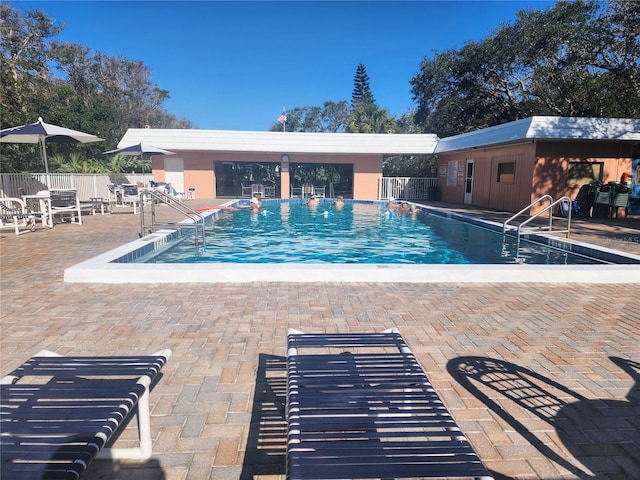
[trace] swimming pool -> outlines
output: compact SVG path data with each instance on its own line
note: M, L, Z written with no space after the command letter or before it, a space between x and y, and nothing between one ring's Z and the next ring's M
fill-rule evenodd
M390 210L383 204L348 202L339 210L326 201L314 209L299 201L288 202L266 202L264 208L257 214L253 214L247 209L224 213L207 228L208 246L197 250L191 241L184 241L161 253L151 252L135 261L141 263L267 263L271 264L294 263L359 264L513 264L598 264L603 262L593 258L545 245L523 242L518 246L515 237L503 237L501 233L466 222L420 210L414 214L403 214L397 210Z
M537 264L514 262L503 264L483 264L461 263L455 264L377 263L324 263L320 262L270 263L206 262L184 263L135 263L141 258L149 258L166 249L178 240L180 236L174 228L156 232L66 269L64 275L65 282L120 283L193 283L306 282L448 283L490 282L597 283L638 283L640 256L628 255L618 251L543 234L526 236L542 244L562 250L562 255L571 252L607 262L603 264ZM481 226L485 230L501 231L503 225L432 207L420 206L428 216L439 216L466 224ZM218 221L229 214L224 211L208 211L207 216ZM251 234L243 238L245 242L249 237L261 238L255 224ZM265 203L295 204L301 201L273 200ZM323 215L329 204L322 203L317 211ZM355 204L370 204L381 205L381 202L354 201ZM207 242L214 246L218 245L214 237ZM402 221L420 221L417 219L392 219ZM249 212L238 213L251 219ZM283 231L279 236L289 238ZM223 248L217 248L221 255Z

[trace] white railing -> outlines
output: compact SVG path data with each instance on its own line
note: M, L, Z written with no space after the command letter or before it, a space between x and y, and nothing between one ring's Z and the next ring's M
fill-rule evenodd
M10 197L19 198L23 195L33 195L40 191L50 189L77 189L80 201L87 201L93 197L107 198L109 194L108 184L135 184L139 182L146 184L153 179L153 174L149 173L145 174L65 174L53 173L48 175L44 173L0 173L0 197Z
M411 200L436 200L437 195L438 179L434 177L381 177L379 184L379 199L382 200L392 197L396 199Z
M51 189L77 189L80 200L87 201L93 197L100 197L107 198L109 195L108 184L135 184L139 182L146 184L153 179L153 174L66 174L54 173L47 175L43 173L0 173L0 197L15 197L19 198L23 195L33 195L42 190ZM438 179L429 177L381 177L379 184L379 200L392 198L408 200L436 200Z

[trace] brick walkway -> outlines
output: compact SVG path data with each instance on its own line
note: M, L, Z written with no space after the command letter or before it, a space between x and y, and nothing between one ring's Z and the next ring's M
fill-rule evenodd
M397 325L456 419L496 479L623 479L640 478L640 305L637 286L597 285L590 286L525 284L303 284L141 285L63 284L63 269L137 237L140 219L122 209L113 215L86 217L84 226L65 224L16 237L10 230L0 232L1 302L0 374L5 374L43 347L64 354L115 354L148 353L167 347L174 352L151 396L154 456L148 463L95 461L87 478L105 480L134 480L284 479L284 372L286 328L291 327L310 332L376 331ZM581 233L631 251L640 245L637 224L619 227L605 224ZM125 447L136 431L127 428L118 441Z

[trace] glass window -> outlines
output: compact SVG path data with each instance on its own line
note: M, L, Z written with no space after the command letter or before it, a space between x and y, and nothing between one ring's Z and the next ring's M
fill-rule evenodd
M581 161L579 162L569 162L567 174L567 183L570 185L579 185L588 184L592 181L602 181L603 162L585 162Z
M260 162L225 162L215 161L216 191L216 197L245 197L250 194L254 185L260 185L267 197L281 198L280 186L280 163ZM346 198L353 198L353 164L325 164L291 163L289 167L291 188L300 188L304 185L311 185L315 188L324 189L326 196L334 196L341 195Z
M498 167L497 182L502 183L514 183L515 179L515 162L509 162L505 163L498 163Z
M265 192L268 191L270 196L280 198L280 163L266 162L215 162L216 188L216 197L243 197L243 188L247 187L249 192L253 184L262 185Z
M292 163L290 167L290 184L292 189L296 189L311 185L315 188L324 188L326 196L334 196L341 195L345 198L353 198L353 164L323 164L301 163Z

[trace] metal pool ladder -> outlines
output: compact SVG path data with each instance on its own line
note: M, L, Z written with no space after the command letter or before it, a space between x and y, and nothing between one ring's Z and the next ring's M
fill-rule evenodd
M541 204L547 200L549 201L549 204L536 213L525 220L517 226L516 233L518 245L519 248L520 239L522 235L539 231L546 231L549 233L565 233L568 239L570 235L572 208L570 197L564 196L555 201L550 195L543 195L514 215L508 219L503 224L503 237L506 236L508 224L524 213L530 210L535 204ZM568 203L567 214L567 222L566 229L553 230L553 208L564 202ZM548 226L542 227L536 227L522 228L546 212L550 213Z
M205 218L185 204L181 202L174 197L157 190L145 190L140 192L140 199L141 237L145 236L147 231L152 232L162 228L174 228L182 233L182 229L192 229L194 232L194 240L196 249L206 245L205 222ZM182 214L191 221L190 223L160 222L156 220L156 211L155 209L157 205L163 205L169 207ZM150 223L146 223L145 205L149 206Z

